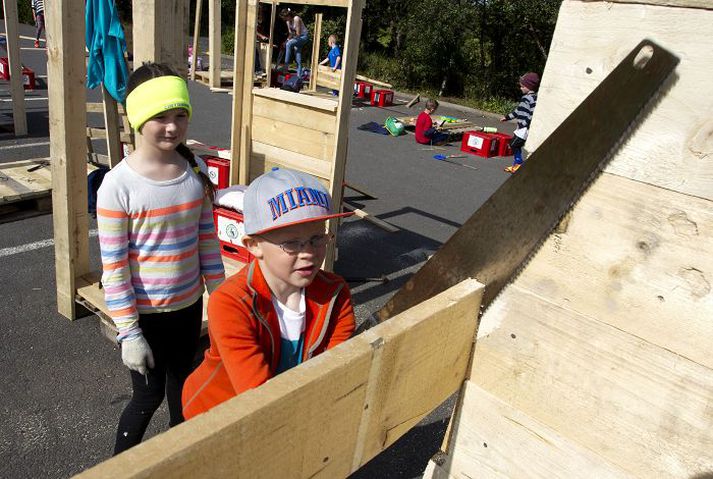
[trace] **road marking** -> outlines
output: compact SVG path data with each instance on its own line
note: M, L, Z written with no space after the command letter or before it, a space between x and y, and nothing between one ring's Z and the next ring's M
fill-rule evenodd
M45 101L49 99L46 97L25 97L24 100L27 101ZM0 101L7 102L12 102L12 99L0 99Z
M13 145L11 145L4 146L1 148L6 149L12 149L25 148L50 145L49 144L51 143L48 141L44 142L28 143Z
M46 239L43 240L18 246L0 249L0 257L13 256L11 255L19 254L39 249L55 245L53 239ZM89 237L94 237L98 235L98 230L94 229L89 231Z

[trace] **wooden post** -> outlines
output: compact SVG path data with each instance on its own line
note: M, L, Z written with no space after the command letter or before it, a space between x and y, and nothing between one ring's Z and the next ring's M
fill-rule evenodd
M276 10L278 3L273 0L271 3L271 13L270 24L269 37L268 50L266 60L266 85L269 87L271 83L272 69L272 56L274 45L274 28L275 24Z
M200 33L200 24L202 12L202 0L196 0L196 5L194 27L194 31L192 47L193 54L192 56L190 68L190 80L195 81L195 76L197 62L198 50L198 40Z
M188 0L133 0L133 29L134 51L134 68L139 67L144 61L150 61L168 64L183 75L186 71L187 14L188 8Z
M321 35L322 19L322 13L317 13L315 16L315 23L313 37L313 44L310 75L309 90L312 91L316 91L318 70Z
M76 53L85 49L84 0L62 0L47 3L48 83L50 127L50 151L52 171L53 224L54 228L56 281L58 308L60 313L70 319L76 319L75 303L76 279L89 271L88 235L86 143L85 133L86 97L85 82L86 76L85 57Z
M352 93L358 55L362 22L361 17L365 0L353 0L347 13L345 37L342 60L341 81L339 91L337 115L338 122L335 134L337 141L334 156L332 176L330 181L331 185L340 185L332 187L332 197L333 205L341 205L343 196L343 185L345 173L348 142L349 113L352 103ZM336 259L336 242L331 242L324 264L331 266ZM339 221L331 219L328 223L329 231L336 235Z
M233 79L231 145L230 185L239 184L247 184L247 169L240 160L241 140L243 129L242 123L243 117L242 111L244 106L243 99L244 91L244 72L246 68L245 62L247 14L248 7L247 0L237 0L236 4Z
M221 39L221 4L220 0L209 0L209 52L210 56L209 69L209 86L216 88L221 87L221 48L222 44ZM237 37L239 33L236 29L235 36Z
M120 120L118 110L117 103L102 84L102 93L104 116L106 135L107 148L109 159L109 164L112 169L116 165L122 160L121 130Z
M18 16L17 9L17 3L13 1L3 1L5 24L6 42L8 54L13 115L14 131L15 136L23 136L27 135L27 121L25 108L22 69L19 52Z
M240 157L246 161L240 161L241 166L245 166L244 171L241 167L240 174L240 178L241 184L246 184L250 181L249 174L249 165L252 155L252 138L251 138L253 86L255 55L256 33L257 9L259 5L259 0L248 0L247 5L247 15L245 33L245 40L243 81L242 116L242 137L240 145ZM239 74L236 70L235 77Z

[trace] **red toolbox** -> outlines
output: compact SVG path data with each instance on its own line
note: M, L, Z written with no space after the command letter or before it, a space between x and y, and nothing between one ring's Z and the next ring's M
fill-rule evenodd
M391 106L393 103L393 99L394 91L382 89L378 90L372 89L370 100L371 105L380 107Z
M3 80L8 80L10 79L10 75L8 58L6 57L0 57L0 79Z
M215 226L220 245L221 253L226 256L235 260L245 263L252 261L253 257L243 245L241 240L245 233L243 221L243 215L239 212L222 207L216 206L213 211Z
M354 95L358 98L362 98L371 99L371 95L373 87L374 86L370 83L362 81L356 81L354 84Z
M28 68L23 66L22 70L22 74L23 84L24 89L35 90L35 76L34 71Z
M219 189L227 188L229 185L230 161L227 159L209 155L201 155L201 157L206 163L208 170L208 175L214 185Z
M498 141L497 156L512 156L513 154L512 150L510 146L510 142L514 136L499 132L494 134L497 138Z
M476 131L468 131L463 134L461 148L462 151L487 158L497 156L498 152L498 140L495 134Z

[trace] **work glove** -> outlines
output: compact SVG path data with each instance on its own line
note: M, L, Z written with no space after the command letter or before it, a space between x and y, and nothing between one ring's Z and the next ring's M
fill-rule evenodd
M154 368L155 365L153 355L150 346L142 334L134 338L125 340L121 342L122 356L122 362L131 370L136 371L145 376L148 369Z

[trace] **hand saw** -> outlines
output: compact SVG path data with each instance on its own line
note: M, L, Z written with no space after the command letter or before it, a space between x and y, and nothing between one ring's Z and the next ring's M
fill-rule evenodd
M680 59L649 40L644 40L625 58L534 152L524 166L495 192L378 313L381 321L401 312L437 294L469 277L475 278L486 286L482 304L485 309L538 248L599 172L642 110L676 66Z

